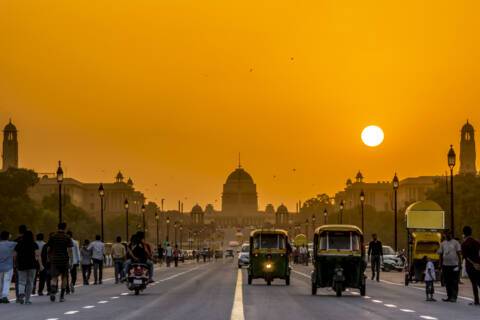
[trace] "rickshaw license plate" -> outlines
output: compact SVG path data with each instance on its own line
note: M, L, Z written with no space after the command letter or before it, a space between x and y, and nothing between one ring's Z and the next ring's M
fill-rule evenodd
M138 279L134 279L133 282L133 284L141 284L144 282L142 280Z

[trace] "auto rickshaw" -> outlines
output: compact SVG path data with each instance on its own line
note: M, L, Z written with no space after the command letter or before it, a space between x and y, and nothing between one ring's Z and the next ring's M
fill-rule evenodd
M250 239L250 263L248 269L248 284L251 286L253 279L263 278L267 283L267 285L271 285L275 278L284 279L287 286L290 284L290 271L287 248L288 244L288 234L286 231L278 229L259 229L251 232Z
M359 289L362 296L366 295L366 279L365 272L367 264L365 260L365 253L363 235L362 231L355 225L325 225L315 229L313 257L314 269L311 276L312 288L312 295L316 295L318 288L331 287L335 292L337 296L341 296L343 291L347 288L355 288Z
M431 259L435 267L437 275L436 279L440 279L439 275L440 265L440 258L437 252L441 243L441 233L445 230L444 211L436 202L429 200L412 203L405 211L407 234L407 262L405 276L405 284L407 287L410 281L424 281L424 275L425 263L422 258L426 256Z

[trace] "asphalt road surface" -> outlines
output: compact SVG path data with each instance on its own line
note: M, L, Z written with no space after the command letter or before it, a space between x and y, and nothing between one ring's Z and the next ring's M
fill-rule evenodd
M271 287L261 280L255 280L251 286L247 285L246 269L239 270L233 259L226 260L208 263L185 263L176 268L161 268L156 274L156 282L138 296L134 296L124 285L115 285L111 279L104 282L102 286L77 287L75 294L66 296L68 301L51 303L47 297L32 297L33 305L21 305L13 303L0 305L0 319L16 320L35 319L42 320L113 319L120 320L143 319L219 319L232 320L255 319L263 320L294 319L429 319L480 319L480 308L468 305L469 298L460 298L456 304L441 301L442 293L436 295L438 302L425 302L424 292L420 289L387 283L367 282L367 297L362 297L354 290L346 292L343 297L337 298L331 290L319 289L318 296L311 296L310 291L309 273L311 269L306 267L295 267L290 286L285 286L283 281L274 281Z

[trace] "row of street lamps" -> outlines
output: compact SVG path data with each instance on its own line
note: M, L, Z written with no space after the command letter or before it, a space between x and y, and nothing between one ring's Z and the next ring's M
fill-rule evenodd
M453 238L455 229L454 221L454 178L453 171L456 164L456 154L452 144L447 155L448 165L450 169L450 227ZM398 203L397 194L399 186L399 179L395 172L392 182L394 193L394 247L397 252L398 249ZM64 173L61 164L59 160L56 175L57 182L59 187L59 223L63 222L62 209L62 186L64 179ZM100 200L101 239L104 240L104 204L105 190L102 182L98 189ZM365 231L365 220L364 216L365 194L363 189L360 193L361 213L361 230ZM129 204L128 199L125 199L124 204L126 219L126 241L129 241ZM159 216L157 212L155 213L156 227L156 241L158 247L159 241ZM146 208L143 203L141 208L143 229L146 233L146 223L145 216ZM339 208L340 210L339 221L341 225L343 222L343 212L346 204L341 200ZM183 226L174 221L175 235L175 245L177 241L177 227L180 227L180 237L182 237ZM166 241L169 242L169 235L170 219L168 216L166 219L167 230ZM324 224L328 223L328 212L325 207L323 214L324 214ZM312 220L313 229L315 229L316 216L312 215ZM308 238L308 226L309 222L306 218L306 229ZM164 198L161 201L161 210L163 213Z

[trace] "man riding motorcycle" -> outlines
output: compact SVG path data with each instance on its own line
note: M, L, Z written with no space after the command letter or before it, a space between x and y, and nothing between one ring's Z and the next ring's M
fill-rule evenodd
M146 265L148 269L149 279L149 283L153 283L153 271L154 267L151 259L152 255L148 245L144 240L145 236L143 232L139 231L133 237L132 235L131 241L127 248L128 256L129 258L126 262L124 268L124 273L127 277L132 263L141 263Z

